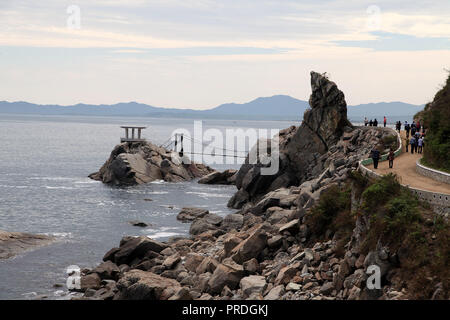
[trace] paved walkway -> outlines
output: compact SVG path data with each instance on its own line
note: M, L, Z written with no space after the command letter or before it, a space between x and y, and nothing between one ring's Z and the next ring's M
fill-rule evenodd
M411 154L409 148L409 153L405 153L405 132L401 130L403 149L403 153L394 160L394 164L392 169L389 168L389 162L387 161L380 162L376 171L373 167L373 164L366 166L370 169L373 170L379 174L396 173L399 177L401 183L415 188L434 192L450 194L450 185L442 182L437 181L419 174L416 171L416 161L421 158L423 154L416 154L418 153Z

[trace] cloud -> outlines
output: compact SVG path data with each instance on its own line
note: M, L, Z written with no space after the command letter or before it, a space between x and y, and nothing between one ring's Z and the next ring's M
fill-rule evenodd
M373 32L372 34L377 38L370 40L359 40L335 41L337 45L349 47L370 48L379 51L416 51L439 50L450 50L450 38L436 37L417 37L408 35L382 32Z
M92 102L103 103L131 100L140 100L151 104L181 106L211 106L227 101L247 101L258 96L286 93L304 99L310 92L307 74L312 69L330 72L349 94L351 103L393 99L416 103L424 103L441 79L441 69L448 64L450 29L450 1L408 0L323 0L269 0L81 0L65 2L58 0L2 0L0 4L0 51L2 55L0 79L6 97L46 103L61 100L68 104L78 102L80 91ZM67 30L67 5L74 3L81 7L81 30ZM380 23L376 30L367 23L376 11L366 10L373 4L379 7Z

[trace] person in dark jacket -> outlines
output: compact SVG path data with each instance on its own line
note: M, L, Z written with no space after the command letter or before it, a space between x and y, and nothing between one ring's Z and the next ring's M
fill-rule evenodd
M418 153L418 142L420 134L419 136L418 132L416 132L415 139L415 145L414 143L415 152Z
M373 123L372 118L369 122L369 126L373 126Z
M414 135L412 135L410 140L411 154L414 154L415 144L415 139Z
M410 130L411 129L410 125L406 122L405 127L406 137L408 140L409 136Z
M390 151L388 155L389 164L389 168L393 168L393 164L395 155L394 152L393 148L390 148Z
M371 157L373 161L374 167L374 169L377 169L378 168L378 164L380 156L380 152L375 147L371 152Z
M375 118L373 122L373 126L377 127L378 123L377 119Z

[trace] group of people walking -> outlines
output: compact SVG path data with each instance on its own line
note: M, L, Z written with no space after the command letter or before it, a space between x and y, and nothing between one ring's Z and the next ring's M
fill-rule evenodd
M421 154L423 151L425 135L425 128L420 124L420 120L415 123L414 120L410 125L406 120L404 126L405 127L406 137L406 152L408 152L408 145L410 146L411 154L415 152Z
M404 123L404 128L406 135L406 141L405 145L407 154L409 147L412 155L415 152L421 154L423 150L425 142L425 137L426 131L423 125L419 121L415 122L413 121L410 125L406 120ZM376 147L371 152L371 157L373 161L374 169L377 169L380 158L381 157L380 152ZM393 168L393 166L395 155L393 148L390 148L389 155L388 153L387 159L389 162L389 168ZM395 127L399 133L402 125L400 121L397 121ZM368 123L371 127L370 122L365 117L365 127ZM386 128L386 117L384 117L384 125Z

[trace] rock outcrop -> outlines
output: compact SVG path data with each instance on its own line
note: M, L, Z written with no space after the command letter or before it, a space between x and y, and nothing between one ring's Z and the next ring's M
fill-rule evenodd
M49 244L55 240L55 238L50 236L16 232L8 232L0 230L0 259L7 259L30 249Z
M109 158L98 172L89 175L89 177L107 184L127 186L146 183L157 180L162 180L172 182L188 181L195 178L199 178L214 172L210 167L197 163L184 164L179 156L161 147L155 145L150 142L125 142L115 147L111 153Z
M266 193L274 190L300 184L320 174L332 161L336 160L337 167L342 166L338 159L355 157L352 163L368 152L365 147L369 146L372 139L373 132L369 133L362 128L356 130L347 119L347 110L345 98L343 92L338 89L337 85L325 76L315 72L311 72L311 81L312 93L309 101L311 108L305 112L303 121L300 127L293 126L281 131L278 136L279 144L279 169L277 173L272 175L261 175L262 164L249 164L249 157L236 175L236 186L238 191L229 201L229 207L240 209L248 202L256 202ZM345 132L347 140L352 138L350 146L343 148L347 143L343 139ZM367 139L366 146L360 143ZM268 143L269 148L274 141ZM346 153L345 157L339 151Z

